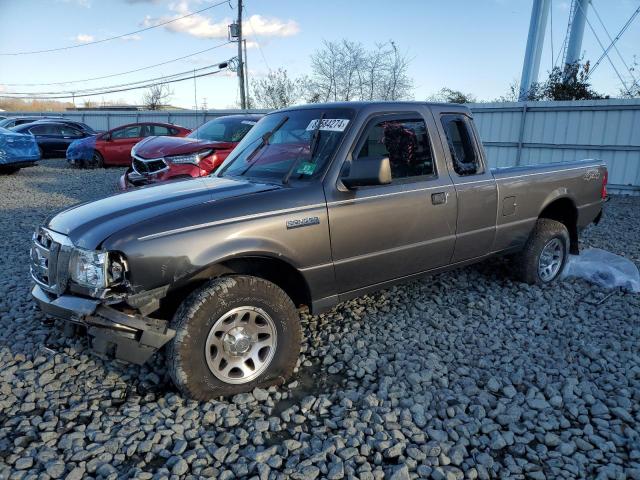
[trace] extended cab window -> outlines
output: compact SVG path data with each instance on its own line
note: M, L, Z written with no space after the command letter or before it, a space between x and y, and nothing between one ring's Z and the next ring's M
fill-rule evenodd
M363 157L389 157L393 179L398 179L429 175L434 175L435 171L431 147L426 125L424 119L411 117L406 119L396 118L373 120L365 133L365 138L360 140L357 147L357 152L354 157L354 162Z
M478 174L483 172L482 165L476 150L468 121L463 115L443 115L442 122L451 156L455 173L461 176Z

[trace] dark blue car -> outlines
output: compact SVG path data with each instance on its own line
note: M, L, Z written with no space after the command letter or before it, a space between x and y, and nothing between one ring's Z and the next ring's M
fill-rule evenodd
M5 174L15 173L21 168L34 165L36 161L40 159L39 149L34 137L30 135L27 135L11 131L4 128L0 127L0 173Z
M90 133L86 130L84 131L79 128L64 121L42 120L36 122L20 125L13 128L11 131L33 135L38 145L40 152L42 158L64 158L68 147L75 140L91 136L96 132Z

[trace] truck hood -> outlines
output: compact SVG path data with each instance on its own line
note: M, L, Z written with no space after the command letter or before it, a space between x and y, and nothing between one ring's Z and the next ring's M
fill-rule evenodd
M196 153L206 149L222 149L227 150L232 149L238 144L234 142L222 142L205 140L188 137L179 137L158 136L154 137L149 137L136 144L132 152L138 156L146 159L159 158L167 156L185 154Z
M280 188L276 185L256 183L242 180L213 177L202 177L200 178L174 181L121 193L95 201L74 206L55 215L48 223L49 229L69 236L75 246L91 250L97 249L104 240L113 234L128 227L149 219L208 202L215 202L234 197L253 194Z

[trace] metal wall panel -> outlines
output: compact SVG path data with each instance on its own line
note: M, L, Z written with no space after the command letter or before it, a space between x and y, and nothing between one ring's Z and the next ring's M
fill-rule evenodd
M490 166L495 167L530 164L538 164L587 158L600 158L608 164L610 191L640 195L640 99L610 99L608 100L553 102L479 103L470 105L482 140L485 146ZM82 121L99 130L105 130L136 121L156 121L176 124L193 129L205 122L218 116L241 113L237 110L225 110L191 111L176 110L172 111L73 111L53 114ZM53 115L50 112L3 113L5 114ZM266 113L266 110L252 110L256 113Z
M541 164L587 158L600 158L608 164L610 191L615 192L640 195L640 99L611 99L606 100L565 102L531 102L476 104L470 105L488 156L490 165L497 167L521 164Z

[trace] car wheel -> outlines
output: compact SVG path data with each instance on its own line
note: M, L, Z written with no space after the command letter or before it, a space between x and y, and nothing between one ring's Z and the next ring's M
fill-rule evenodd
M301 334L300 320L294 304L284 291L271 282L253 276L228 276L214 279L190 295L179 308L174 317L171 326L177 332L167 349L168 370L175 385L184 393L194 399L203 400L250 391L258 386L265 387L282 383L292 374L300 352Z
M538 220L523 250L517 258L520 280L530 284L540 284L551 283L559 277L567 262L569 249L569 234L565 225L557 221L543 218Z
M83 165L89 168L104 168L104 160L102 155L96 150L94 150L91 160L85 160Z

